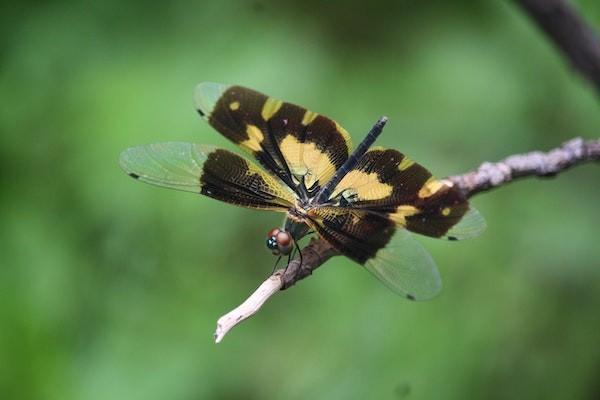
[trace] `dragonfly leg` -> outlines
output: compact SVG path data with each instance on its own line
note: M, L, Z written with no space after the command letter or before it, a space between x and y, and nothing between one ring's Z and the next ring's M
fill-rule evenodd
M278 264L282 257L283 256L279 255L274 265L272 270L271 275L274 273L276 269Z

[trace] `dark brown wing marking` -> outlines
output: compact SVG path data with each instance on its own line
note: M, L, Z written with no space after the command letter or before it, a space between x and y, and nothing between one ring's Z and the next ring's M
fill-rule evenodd
M295 194L278 179L266 173L254 163L226 150L209 146L180 142L165 142L130 148L121 153L120 162L123 169L131 176L138 180L154 185L202 194L232 204L245 207L285 212L295 204Z
M346 209L338 207L318 207L309 211L310 225L326 240L340 252L362 265L393 291L411 300L427 300L438 294L442 286L438 270L431 257L406 229L399 227L391 220L383 215L357 209Z
M268 175L254 164L235 154L223 149L218 149L209 154L204 164L203 172L200 181L202 185L201 193L222 201L246 207L268 209L278 208L287 210L294 205L294 195L276 179Z
M396 229L395 223L385 216L358 209L346 209L339 207L326 207L317 207L309 211L310 224L317 233L343 254L361 264L374 257L378 250L386 246Z
M467 200L458 190L443 181L435 179L427 169L409 159L396 150L375 148L367 152L353 171L349 172L333 191L330 201L342 207L367 210L389 216L393 221L413 232L433 237L444 237L471 209ZM456 231L455 239L461 238L461 231Z
M351 147L351 141L346 131L334 121L296 105L271 98L253 90L239 86L228 86L210 83L202 83L196 90L196 100L198 109L213 127L229 139L244 149L252 153L262 165L294 189L303 180L307 189L311 192L315 191L334 174L347 158Z

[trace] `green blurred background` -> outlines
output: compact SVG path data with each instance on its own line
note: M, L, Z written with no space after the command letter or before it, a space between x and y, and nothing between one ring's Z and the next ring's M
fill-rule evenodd
M553 179L521 181L473 199L488 222L488 231L478 240L454 243L422 239L440 266L446 288L431 302L413 303L401 300L351 261L338 257L297 286L272 298L257 316L235 329L219 346L211 340L217 318L241 302L270 272L274 260L264 247L265 232L280 222L279 215L241 209L186 193L158 189L132 181L117 166L118 155L125 147L171 139L233 147L203 122L192 108L192 90L199 81L235 82L305 106L337 119L358 142L380 114L391 119L378 144L400 149L441 176L464 172L487 160L496 160L509 154L553 147L574 136L597 137L600 125L599 103L590 87L571 71L553 47L512 2L490 1L301 2L279 1L147 2L37 1L3 5L0 20L0 224L0 399L466 399L595 399L600 398L600 261L599 231L600 171L596 165L580 166ZM592 24L600 27L600 4L595 0L574 3Z

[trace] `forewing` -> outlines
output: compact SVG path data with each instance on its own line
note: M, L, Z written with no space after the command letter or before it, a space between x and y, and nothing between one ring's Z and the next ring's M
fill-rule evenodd
M255 164L229 151L211 146L180 142L165 142L129 148L122 152L120 158L120 165L130 176L147 183L159 186L202 194L235 205L251 208L285 211L294 204L294 193L277 179L264 172Z
M295 190L302 180L310 193L316 193L322 184L328 181L348 157L351 146L350 138L347 132L333 120L293 104L274 99L256 91L239 86L232 86L214 83L202 83L195 89L195 100L198 111L213 127L227 138L251 153L266 168Z
M426 300L435 296L441 289L441 280L437 269L433 260L420 244L413 239L406 229L396 226L395 222L383 215L362 210L336 207L318 207L310 211L310 224L322 238L326 240L335 248L343 254L364 266L387 286L395 292L411 300Z
M399 225L413 232L433 237L455 240L478 236L485 228L485 222L476 210L470 206L466 198L449 182L434 178L428 170L409 159L396 150L375 148L368 151L361 159L355 168L348 173L335 188L329 200L331 203L347 208L368 210L372 212L387 215Z

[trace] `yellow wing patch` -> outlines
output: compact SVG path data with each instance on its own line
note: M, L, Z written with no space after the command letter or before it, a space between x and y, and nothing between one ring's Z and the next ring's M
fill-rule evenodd
M310 189L319 179L321 184L331 179L335 171L335 166L331 161L328 154L318 148L314 143L310 142L300 143L294 135L289 134L281 141L280 146L281 151L286 160L293 175L300 176L305 176L305 181L306 187Z
M276 114L283 104L283 102L269 97L264 104L261 113L262 118L266 121L268 121L272 116Z
M403 226L406 226L406 217L418 214L420 211L419 209L411 205L399 205L394 213L390 214L390 218L396 223Z
M240 143L240 146L249 150L253 152L259 152L262 148L262 143L264 139L264 135L260 129L254 125L248 124L246 130L247 136L248 134L248 139Z
M315 120L318 115L317 113L307 110L306 111L304 114L302 121L301 120L302 125L307 126L312 122Z
M378 174L374 172L368 173L358 170L352 170L342 179L330 197L331 199L336 197L345 190L349 190L358 197L359 201L380 200L386 198L391 195L393 191L393 186L379 181Z
M398 167L400 171L404 171L411 167L414 163L414 161L413 161L407 157L404 157L400 163Z
M425 183L419 191L417 195L421 198L427 198L433 195L439 191L439 190L447 185L443 182L432 177L430 177Z
M349 151L352 147L352 143L351 138L348 132L336 121L334 121L336 128L336 129L342 136L344 140L348 147L348 149Z

